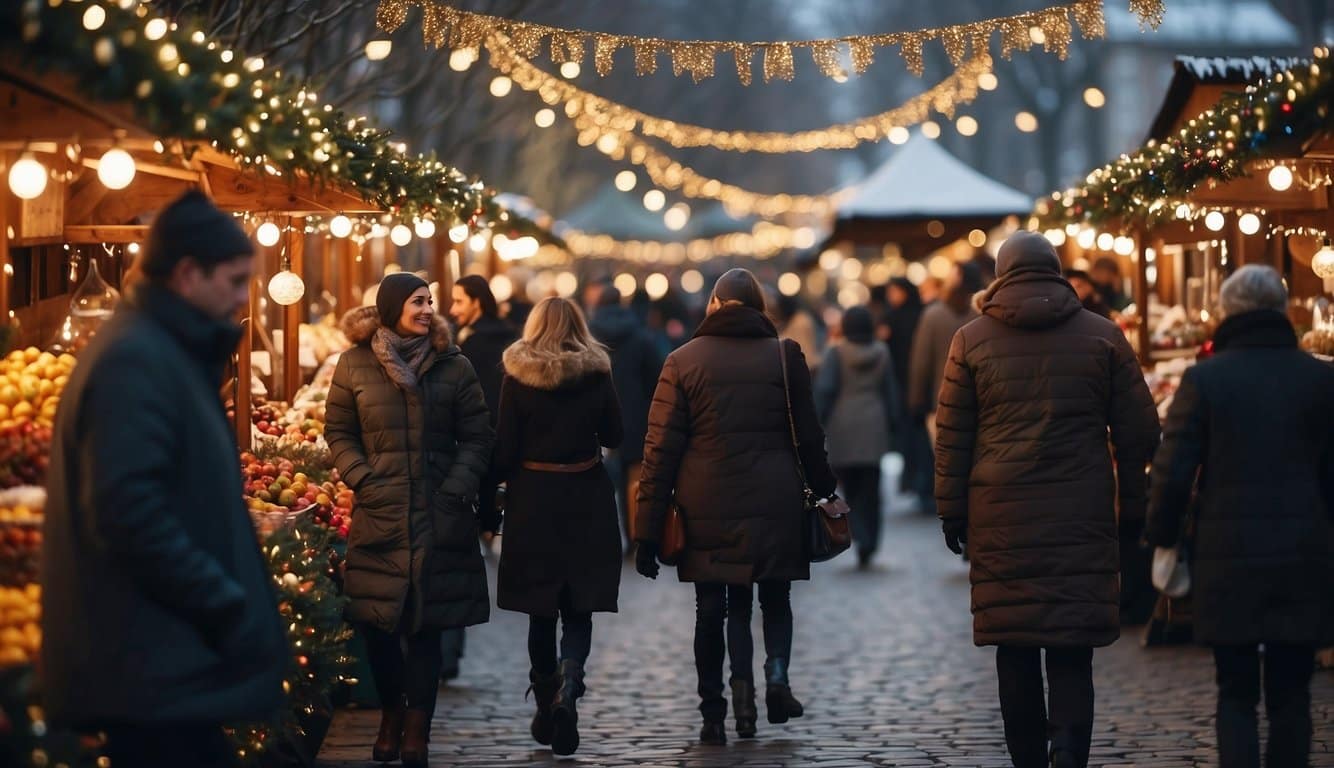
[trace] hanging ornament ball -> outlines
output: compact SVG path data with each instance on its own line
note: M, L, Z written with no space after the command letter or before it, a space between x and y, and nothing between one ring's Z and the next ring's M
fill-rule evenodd
M299 578L293 573L288 572L282 576L283 587L294 588L299 584Z
M1280 192L1285 191L1291 187L1293 182L1293 172L1285 165L1277 165L1268 173L1268 181L1272 189Z
M390 240L397 246L402 247L407 245L411 242L412 236L412 231L405 224L397 224L390 230Z
M46 188L48 177L47 169L30 154L23 156L10 167L8 178L9 187L12 193L21 199L30 200L39 197Z
M1316 253L1312 259L1312 268L1316 275L1325 279L1329 279L1334 278L1334 247L1327 238L1321 250Z
M271 222L265 222L260 225L256 231L256 239L262 246L271 247L277 244L281 236L281 232L278 226Z
M270 280L268 286L268 291L272 299L278 304L284 306L292 305L301 300L305 292L304 282L299 276L289 270L284 270L274 275ZM296 580L293 575L293 587ZM286 575L283 580L286 584Z
M112 190L121 190L128 186L134 179L136 172L135 162L132 156L124 150L117 147L113 147L103 154L98 165L98 177L103 185Z
M351 234L352 228L352 221L346 216L341 214L332 218L329 223L329 230L332 235L339 238L346 238Z

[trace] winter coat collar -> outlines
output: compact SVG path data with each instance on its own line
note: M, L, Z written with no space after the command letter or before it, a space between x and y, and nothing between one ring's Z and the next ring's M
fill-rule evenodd
M1084 309L1070 283L1048 269L1028 268L1021 264L1014 267L1006 275L995 282L983 297L982 306L983 313L1011 327L1027 329L1042 329L1058 325Z
M482 316L469 327L471 338L486 338L512 340L516 335L514 329L507 323L498 317Z
M610 359L606 351L599 347L579 352L568 351L557 354L536 350L523 340L519 340L506 349L503 355L503 363L506 373L521 383L537 389L554 390L576 383L595 373L609 374L611 369Z
M1283 313L1271 310L1258 310L1228 317L1219 326L1214 335L1214 349L1220 352L1226 349L1268 347L1295 347L1297 343L1295 331L1291 323Z
M231 322L222 322L212 319L167 287L144 281L129 291L128 304L156 322L181 343L187 353L211 372L219 376L241 339L243 328Z
M356 308L346 313L340 321L340 328L351 343L358 345L369 345L371 339L380 325L377 310L374 306ZM431 336L433 348L439 353L457 352L448 324L439 313L433 316Z
M754 309L743 306L725 306L704 318L695 333L694 338L705 336L752 338L777 338L778 334L776 328L766 315Z

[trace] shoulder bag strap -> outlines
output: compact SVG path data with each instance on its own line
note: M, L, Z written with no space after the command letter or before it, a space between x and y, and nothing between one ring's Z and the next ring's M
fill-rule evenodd
M784 388L786 411L798 476L801 481L804 493L810 495L811 493L802 462L799 448L800 443L795 425L791 401L789 378L786 360L785 347L783 340L779 337L778 342L779 356Z

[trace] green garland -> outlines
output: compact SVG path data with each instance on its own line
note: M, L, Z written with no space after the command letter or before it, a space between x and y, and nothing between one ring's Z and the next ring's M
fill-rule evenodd
M1248 175L1248 165L1256 159L1279 155L1318 131L1331 128L1331 101L1334 97L1334 67L1330 63L1328 49L1320 49L1314 60L1277 74L1239 92L1226 94L1216 106L1195 118L1173 136L1161 142L1152 139L1142 148L1090 173L1084 184L1039 201L1034 213L1040 228L1053 228L1073 224L1095 225L1115 221L1123 226L1158 223L1174 216L1176 206L1205 181L1225 181Z
M390 140L390 132L367 126L363 118L352 118L330 105L320 105L314 92L297 80L206 41L203 32L165 25L144 5L136 3L26 0L8 4L0 14L0 45L38 71L57 70L73 75L83 93L92 99L131 103L146 130L163 137L211 143L262 174L265 166L354 190L365 200L404 219L429 216L442 223L466 222L490 208L483 185L429 155L409 156ZM87 25L88 13L92 14L101 24ZM162 36L150 41L150 27Z

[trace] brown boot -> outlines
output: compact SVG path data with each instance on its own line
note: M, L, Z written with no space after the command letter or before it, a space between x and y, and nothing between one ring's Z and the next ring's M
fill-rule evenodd
M401 757L403 768L428 768L428 750L429 732L432 716L431 712L415 709L408 709L405 716L403 736L401 750Z
M372 760L378 762L394 762L399 759L401 742L403 736L405 713L404 708L400 705L396 707L382 708L381 719L378 735L373 747Z

